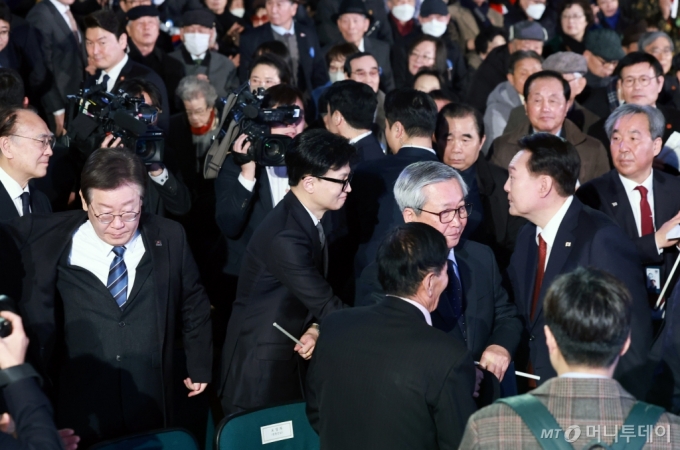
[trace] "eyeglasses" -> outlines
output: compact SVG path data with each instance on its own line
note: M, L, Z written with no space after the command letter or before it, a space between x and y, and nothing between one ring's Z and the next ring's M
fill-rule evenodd
M460 219L466 219L470 215L472 207L472 203L467 203L459 208L446 210L437 213L418 208L415 208L420 211L439 216L439 219L442 224L446 224L452 222L456 216L457 213Z
M577 20L581 19L585 17L583 14L574 14L568 15L564 14L566 15L562 15L562 19L565 20L569 21L570 20Z
M420 60L427 62L436 60L435 59L435 57L421 54L413 52L409 55L412 57L417 61Z
M200 116L207 113L210 109L209 107L205 107L197 110L187 110L185 111L188 117L199 116Z
M101 224L111 224L115 219L115 217L120 217L123 222L134 222L137 218L141 212L127 212L120 214L115 214L105 213L97 215L93 208L92 210L94 215Z
M333 178L316 176L315 178L322 180L340 184L342 184L342 191L345 191L347 187L350 183L354 173L350 173L348 177L346 179L342 180Z
M673 50L669 47L661 47L663 48L656 47L652 47L649 51L648 53L652 53L651 54L656 56L657 55L671 54Z
M598 61L605 67L615 68L618 64L618 60L606 61L602 57L598 56L595 56Z
M15 134L11 134L10 136L19 137L36 141L41 143L43 147L43 149L49 146L50 148L54 148L56 142L56 138L53 136L48 136L41 139L34 138Z
M632 77L627 77L622 79L622 84L626 87L630 87L634 86L637 81L641 87L645 87L649 85L654 77L642 76L638 78Z

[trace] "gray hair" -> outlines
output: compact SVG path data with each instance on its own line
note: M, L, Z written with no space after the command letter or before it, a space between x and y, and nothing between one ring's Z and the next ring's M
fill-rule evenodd
M644 51L644 48L660 37L664 37L669 42L672 52L674 52L674 44L672 40L667 33L660 31L653 31L651 32L647 32L641 35L638 41L638 45L639 51Z
M207 80L201 79L194 75L183 77L180 82L176 91L176 95L183 101L189 101L200 97L204 97L208 106L213 106L218 97L216 90Z
M395 184L393 192L397 203L401 212L410 207L416 211L416 215L420 215L420 209L427 203L427 199L423 192L423 188L429 185L455 179L461 187L465 198L468 193L468 187L462 177L457 170L443 163L434 161L422 161L411 164L404 169L399 176Z
M605 126L605 130L609 139L611 139L616 122L625 116L637 114L644 114L648 118L649 128L652 140L659 138L663 138L665 127L665 118L662 112L656 108L651 106L645 106L633 104L624 104L612 112L606 121Z

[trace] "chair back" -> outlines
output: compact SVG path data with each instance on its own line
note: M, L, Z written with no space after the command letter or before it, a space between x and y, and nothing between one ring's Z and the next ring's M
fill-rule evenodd
M121 438L100 443L89 448L89 450L199 450L198 444L192 433L180 428L171 428L137 434Z

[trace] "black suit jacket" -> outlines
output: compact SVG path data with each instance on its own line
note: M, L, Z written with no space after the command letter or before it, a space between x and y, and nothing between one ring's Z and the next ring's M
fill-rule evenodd
M438 161L435 153L422 148L409 146L400 148L398 153L378 160L364 162L357 167L351 184L352 189L347 202L347 219L351 237L357 239L356 244L358 248L355 259L355 275L358 277L366 266L374 260L378 245L389 230L395 225L403 223L403 219L395 200L393 192L394 184L404 168L415 162L422 161Z
M372 133L353 144L357 150L357 163L385 158L385 155L375 134Z
M325 84L329 81L328 71L320 47L315 29L295 21L295 33L300 56L299 67L302 74L298 73L298 86L301 90L310 92L314 89ZM256 48L264 42L276 40L270 24L265 25L248 30L241 35L240 44L240 57L239 76L241 83L247 82Z
M186 357L186 369L193 382L210 382L212 374L212 336L210 320L210 304L202 286L197 268L187 244L185 234L181 226L174 221L143 213L140 219L139 230L152 260L156 295L154 299L158 318L165 318L158 326L158 343L161 349L162 372L165 380L173 380L173 363L176 337L181 331ZM61 303L56 286L59 261L65 251L69 251L73 233L87 220L87 213L81 210L43 215L32 214L6 224L14 237L16 245L21 252L24 274L19 306L30 343L28 355L36 367L46 376L55 372L58 360L57 349L61 340L64 324L60 317ZM172 420L173 391L178 388L168 381L163 387L166 423ZM74 383L88 382L85 374L82 380L69 380Z
M466 345L473 358L478 361L485 349L490 345L499 345L507 349L511 356L516 352L522 331L522 324L518 316L516 306L510 301L507 293L501 285L501 275L490 247L468 240L459 242L454 252L459 271L464 300L467 335ZM378 280L377 263L373 261L363 272L357 284L356 306L368 306L380 302L385 294ZM441 295L437 309L432 312L433 320L444 309L449 307L446 290ZM463 337L457 326L447 333L463 342Z
M665 249L660 255L657 250L654 234L639 237L631 205L617 171L613 170L606 174L585 184L578 189L576 194L583 203L606 214L618 224L629 238L634 242L643 265L661 265L661 287L665 283L679 252L675 245ZM653 181L654 197L654 223L657 230L680 211L680 179L654 169ZM670 287L674 286L678 277L676 273ZM670 297L670 290L665 296Z
M558 276L580 267L592 267L607 271L622 281L631 293L633 299L631 332L632 342L628 351L621 359L614 377L630 392L638 398L644 398L652 372L646 363L652 339L650 310L647 306L647 296L642 267L634 245L618 226L604 214L583 204L575 197L559 227L548 261L541 288L539 300L534 320L529 319L538 258L538 247L536 243L536 225L528 223L520 231L508 271L515 295L515 302L524 324L523 338L516 356L516 368L524 371L531 360L535 374L541 377L539 384L556 375L550 363L543 327L545 323L543 312L543 300L549 287Z
M323 321L330 312L344 307L342 301L335 295L323 275L324 259L318 231L307 211L291 190L261 223L248 244L243 258L236 296L228 327L222 355L221 398L226 414L243 409L249 409L302 398L301 377L304 373L304 367L299 367L303 360L293 351L295 344L273 326L274 321L299 339L313 321Z
M2 183L0 183L0 221L3 221L20 217L17 209L13 201ZM47 214L52 212L51 206L48 197L37 189L33 188L29 182L29 189L31 196L31 213Z
M428 325L421 310L399 298L388 296L378 304L365 308L354 308L333 313L322 323L322 331L312 358L308 381L307 412L310 423L320 435L321 447L325 449L405 449L458 449L468 417L476 410L472 395L474 384L474 366L469 353L461 343Z
M381 71L380 78L380 91L388 92L395 88L395 82L390 59L390 45L386 42L370 37L364 37L364 51L374 56ZM328 44L324 46L322 50L324 57L333 46L345 43L344 39L340 38L340 39Z

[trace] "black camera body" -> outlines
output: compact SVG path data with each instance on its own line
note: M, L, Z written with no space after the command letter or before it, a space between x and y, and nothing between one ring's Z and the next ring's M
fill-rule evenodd
M18 313L15 301L9 297L5 295L0 295L0 311L9 311L18 314ZM4 338L12 334L12 323L4 318L0 317L0 338Z
M285 154L293 140L289 137L282 135L271 135L270 127L277 124L289 125L303 119L301 109L296 106L280 106L274 109L262 108L262 100L264 96L264 89L260 88L254 93L249 90L249 82L236 89L237 99L232 108L227 113L227 118L224 123L225 128L234 122L240 127L240 132L248 136L247 140L250 144L247 154L232 153L234 160L238 165L253 161L262 166L285 166Z
M67 117L67 125L69 146L78 150L84 160L89 154L101 145L102 140L109 134L120 139L123 146L132 150L147 164L162 162L164 150L164 138L163 133L158 127L150 125L156 121L158 113L158 108L144 103L144 98L132 97L120 90L117 95L106 92L104 84L99 84L90 89L83 89L79 96L70 95Z

